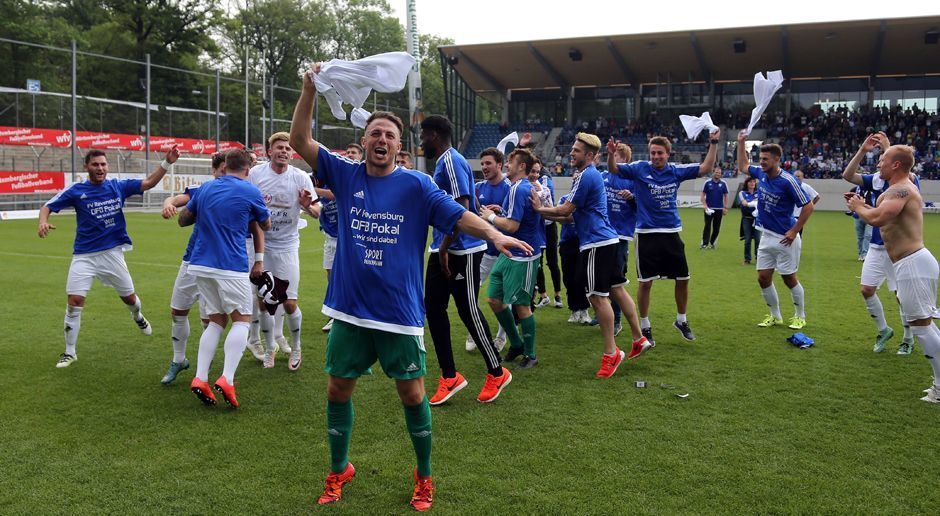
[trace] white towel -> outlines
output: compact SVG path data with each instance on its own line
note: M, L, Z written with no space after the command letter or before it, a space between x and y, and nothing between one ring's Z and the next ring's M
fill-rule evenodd
M744 134L750 134L753 129L768 106L776 91L781 88L784 80L781 70L767 72L766 79L761 72L756 73L754 77L753 89L756 106L752 111L750 122Z
M506 148L509 143L513 143L517 147L519 142L519 137L517 132L512 132L505 137L498 143L497 148L501 153L505 154Z
M406 52L388 52L353 61L334 59L321 65L320 73L313 76L317 90L326 100L335 118L345 120L347 116L343 107L344 103L352 105L353 109L351 120L356 127L364 128L366 120L372 115L362 107L373 90L385 93L396 92L404 89L408 74L415 62L414 58Z
M703 129L708 129L710 133L720 129L715 125L713 123L708 112L705 112L699 117L688 115L680 115L680 120L689 138L693 140L700 134Z

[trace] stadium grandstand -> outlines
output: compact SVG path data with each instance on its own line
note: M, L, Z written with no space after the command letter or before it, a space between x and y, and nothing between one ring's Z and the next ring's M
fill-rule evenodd
M928 179L940 179L940 125L937 113L940 97L939 16L928 17L738 28L439 47L449 115L457 127L463 153L471 159L512 131L532 132L537 152L554 174L567 175L567 150L576 131L591 131L604 138L612 136L633 146L635 159L645 159L647 138L660 133L673 139L676 162L698 162L707 149L702 135L697 142L688 140L677 117L681 114L698 115L707 110L723 130L720 162L730 171L736 130L745 127L753 105L752 84L754 73L780 69L787 79L751 135L752 145L762 141L779 143L785 148L788 169L802 169L808 178L836 178L869 130L885 131L893 141L907 143L917 149L917 173Z

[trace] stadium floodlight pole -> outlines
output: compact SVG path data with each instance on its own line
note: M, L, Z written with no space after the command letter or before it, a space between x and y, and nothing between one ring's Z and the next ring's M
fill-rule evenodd
M245 110L244 113L245 122L244 127L244 141L245 149L249 148L249 102L249 47L246 43L245 52L245 59L244 63L245 69L245 78L244 101Z
M145 108L146 112L145 121L145 162L144 171L149 170L150 152L151 126L151 56L148 52L146 55L146 81L145 86L146 90L145 95Z
M215 105L216 103L215 118L216 131L215 134L215 149L217 153L219 151L220 129L220 70L216 68L216 76L215 80L216 94Z
M273 73L270 78L270 95L269 124L270 131L269 132L273 134L275 131L274 127L275 113L275 78ZM267 139L267 135L265 135L265 140Z
M72 64L71 73L72 71L72 87L71 91L72 109L71 147L72 173L72 182L76 182L77 169L76 171L77 161L77 144L76 140L77 128L77 122L76 120L77 114L77 52L76 41L72 38L71 42Z

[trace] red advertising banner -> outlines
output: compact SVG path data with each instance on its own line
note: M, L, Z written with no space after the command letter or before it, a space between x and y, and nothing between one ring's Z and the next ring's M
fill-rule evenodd
M136 135L104 133L77 131L76 145L80 148L110 150L128 150L139 151L144 150L144 138Z
M18 172L0 171L0 194L7 193L19 193L56 192L65 188L65 174L61 172Z
M16 145L33 146L56 147L69 147L71 144L71 132L67 130L41 129L35 128L24 128L0 126L0 145Z

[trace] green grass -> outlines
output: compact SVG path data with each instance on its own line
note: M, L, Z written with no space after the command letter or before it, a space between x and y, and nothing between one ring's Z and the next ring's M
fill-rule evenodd
M537 311L539 367L518 373L497 403L484 406L474 401L485 374L481 357L463 352L464 328L452 330L458 366L471 384L447 406L434 409L435 513L933 513L938 505L940 408L918 400L931 372L919 348L912 357L895 356L901 332L895 303L883 292L881 297L898 335L881 356L871 352L875 330L861 301L852 221L840 213L816 213L806 230L800 277L807 291L808 332L818 344L801 352L785 342L789 329L755 327L765 311L753 268L742 266L736 211L727 216L717 251L697 250L702 223L701 210L686 210L684 238L692 271L689 320L699 340L686 344L670 326L674 313L671 282L654 285L652 319L658 347L605 382L593 379L602 346L596 329L567 325L568 311L549 308ZM53 368L62 347L64 287L75 226L71 215L54 218L59 228L46 241L36 238L34 221L0 222L5 277L0 342L0 513L406 513L414 458L393 383L380 372L361 381L355 396L356 420L350 456L360 472L336 507L315 507L327 466L321 301L325 290L320 235L313 227L303 231L301 303L305 313L303 369L290 374L282 357L274 370L265 370L247 353L238 374L241 410L203 407L187 389L193 368L168 388L159 384L170 357L168 301L188 232L154 214L128 215L135 250L126 257L155 334L142 337L114 292L96 283L87 300L79 342L79 361L67 370ZM927 245L940 252L940 219L927 215ZM195 317L188 356L194 365L199 331ZM788 290L776 279L786 317L790 315ZM429 339L428 367L433 379L439 372ZM647 380L648 389L634 388L637 379ZM496 320L484 305L491 327Z

